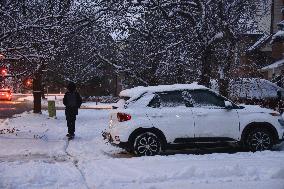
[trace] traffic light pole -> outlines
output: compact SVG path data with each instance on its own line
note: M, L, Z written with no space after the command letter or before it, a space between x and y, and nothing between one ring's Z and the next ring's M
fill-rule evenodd
M0 82L3 82L4 84L3 85L5 86L5 76L7 73L7 72L6 68L0 68L0 75L1 77ZM1 62L4 58L5 60L5 57L0 51L0 60ZM0 86L1 88L1 84Z
M0 81L1 82L3 83L1 84L3 88L4 87L6 86L5 79L7 75L7 69L4 67L0 67L0 78L1 76Z

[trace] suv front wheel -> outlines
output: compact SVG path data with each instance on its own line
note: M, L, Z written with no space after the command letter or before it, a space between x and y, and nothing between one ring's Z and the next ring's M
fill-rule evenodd
M272 148L273 144L273 138L271 134L267 129L261 128L256 128L249 131L249 132L246 139L246 146L249 150L254 152L256 151L260 151L269 150Z
M145 133L138 134L134 140L133 146L133 150L136 155L141 156L153 156L159 154L161 151L161 141L157 135L151 132L143 132Z

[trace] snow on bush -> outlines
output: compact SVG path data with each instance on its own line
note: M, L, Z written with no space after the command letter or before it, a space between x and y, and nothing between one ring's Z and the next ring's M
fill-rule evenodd
M264 79L254 78L241 78L243 79L235 80L231 80L229 86L229 97L235 99L240 99L238 98L245 99L258 99L273 98L277 98L277 91L279 90L284 92L284 89L283 89L279 87L275 84L269 81ZM219 87L217 81L215 80L211 80L211 89L217 92L219 91Z

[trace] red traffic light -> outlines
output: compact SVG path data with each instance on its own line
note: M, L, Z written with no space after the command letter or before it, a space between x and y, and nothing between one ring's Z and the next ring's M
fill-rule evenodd
M25 82L23 83L26 88L31 88L33 84L33 79L31 78L27 78L23 81Z
M0 70L0 74L3 76L7 75L7 69L5 68L1 68Z
M31 86L32 84L32 80L30 79L29 78L26 82L26 83L27 86Z

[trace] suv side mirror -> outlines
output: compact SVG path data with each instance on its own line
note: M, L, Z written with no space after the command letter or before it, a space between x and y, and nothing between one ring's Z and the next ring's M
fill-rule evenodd
M228 109L232 109L233 107L232 103L229 101L225 101L225 108Z

